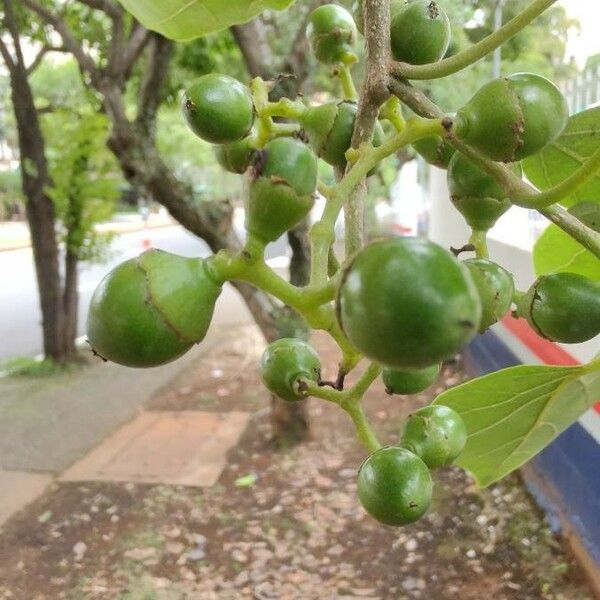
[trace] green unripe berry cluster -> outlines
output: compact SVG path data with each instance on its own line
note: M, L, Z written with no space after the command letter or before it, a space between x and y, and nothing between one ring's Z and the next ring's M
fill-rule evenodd
M399 95L381 103L369 116L369 95L359 103L350 67L356 60L357 31L364 32L363 6L360 0L354 6L354 17L336 4L321 5L309 15L306 36L315 58L340 80L342 93L319 106L300 98L279 98L272 83L256 78L247 86L227 75L212 73L201 77L184 92L181 112L193 133L214 146L215 158L225 171L243 176L246 241L238 251L223 250L208 259L189 259L153 249L116 267L105 277L92 297L87 326L90 345L99 356L130 367L154 367L178 358L206 336L217 300L226 281L242 281L256 286L301 315L310 325L328 332L342 352L337 380L322 381L319 355L307 342L289 336L269 344L261 357L259 372L266 389L286 402L299 402L312 395L335 403L349 413L369 454L358 472L358 496L365 510L381 523L394 526L409 524L426 514L434 488L430 470L456 462L469 439L461 415L436 401L408 416L394 446L381 447L359 404L367 388L380 376L388 394L416 395L436 385L443 361L461 352L478 333L484 333L515 307L514 315L524 317L539 335L560 343L582 343L600 334L600 282L575 273L553 273L538 278L526 293L517 291L511 273L487 257L486 233L518 199L518 180L503 187L493 175L498 168L483 159L506 163L518 179L523 175L519 161L551 145L563 131L568 117L566 102L554 84L537 74L521 73L487 82L455 115L442 119L404 118ZM454 253L424 238L397 237L360 245L360 215L346 211L349 241L341 268L333 245L336 220L344 208L351 207L365 175L374 174L379 162L409 144L428 162L446 170L450 199L472 230L470 243ZM451 43L451 24L440 2L429 0L390 0L390 41L394 75L452 68L456 61L443 61ZM311 281L303 288L288 283L264 261L265 248L309 217L319 190L327 200L322 218L311 230ZM574 207L569 214L597 230L597 212L595 207ZM363 357L371 362L353 385L344 389L346 379ZM336 183L319 181L319 168L326 164L335 167ZM456 255L473 249L477 257L464 260ZM372 117L364 128L359 121L366 117ZM373 133L371 141L362 139L367 131Z

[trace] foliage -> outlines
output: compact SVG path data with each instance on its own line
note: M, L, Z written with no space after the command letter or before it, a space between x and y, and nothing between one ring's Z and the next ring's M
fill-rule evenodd
M592 365L585 367L560 367L523 365L507 369L473 380L444 392L434 402L452 408L462 416L467 427L468 441L465 449L457 463L472 472L480 485L486 486L500 479L529 460L554 439L585 411L593 406L600 394L600 370Z
M294 0L229 0L225 4L220 0L164 0L160 3L153 0L120 0L124 7L148 28L157 31L170 38L180 41L186 41L216 31L220 31L232 25L247 22L266 9L284 9Z
M599 146L600 142L600 106L577 113L571 117L567 126L559 138L543 150L524 161L524 168L527 176L540 190L546 190L565 179L584 164ZM561 205L569 206L582 201L595 201L600 202L600 174L596 174L588 182L577 189L570 195L561 199Z
M0 220L7 220L12 217L16 210L20 211L24 210L23 203L23 196L21 186L21 176L19 170L0 172Z
M108 132L107 118L103 115L90 112L77 113L61 110L46 116L44 127L48 146L48 155L52 184L47 190L55 204L62 227L61 235L69 252L77 256L79 260L96 260L103 256L110 242L110 236L97 230L95 226L110 217L119 194L119 187L122 181L115 160L106 147Z

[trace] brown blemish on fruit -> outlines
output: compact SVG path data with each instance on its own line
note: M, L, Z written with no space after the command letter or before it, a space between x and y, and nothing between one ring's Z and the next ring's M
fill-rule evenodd
M429 18L433 20L438 18L440 14L440 12L439 7L435 1L431 1L427 8L427 11Z

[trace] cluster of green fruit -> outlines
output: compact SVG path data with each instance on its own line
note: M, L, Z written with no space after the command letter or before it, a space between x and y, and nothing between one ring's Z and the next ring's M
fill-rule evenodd
M369 514L384 524L399 526L414 522L424 515L431 503L433 484L429 469L447 466L461 454L467 439L466 427L460 415L446 406L431 405L417 411L406 420L397 446L381 448L370 455L360 467L358 477L358 493L360 501ZM263 353L260 366L261 377L267 389L281 398L291 402L301 400L306 397L306 383L318 384L320 380L321 364L318 355L312 347L304 341L293 338L284 338L271 343ZM414 394L424 390L434 383L439 374L439 364L428 368L403 370L388 368L383 369L382 378L389 394Z
M567 272L539 278L527 293L517 294L511 274L483 255L464 261L432 242L415 238L396 238L373 242L348 259L334 278L335 296L324 296L323 304L334 305L337 325L353 349L383 368L382 379L389 393L412 394L425 390L437 379L441 362L461 351L477 333L488 329L516 305L518 314L526 318L539 334L551 340L568 343L586 341L600 334L600 283ZM346 167L358 106L348 100L316 106L295 102L292 113L278 115L294 120L296 127L278 130L264 113L264 99L228 75L212 74L200 78L185 93L182 110L191 129L201 138L215 145L217 159L224 169L248 178L245 226L251 243L263 249L303 219L313 207L318 181L319 158L339 169ZM222 284L232 277L216 259L188 259L152 249L110 271L93 296L88 317L88 338L93 349L104 358L132 367L156 366L176 359L205 337ZM542 149L558 137L567 119L567 107L558 89L548 80L534 74L519 74L487 83L455 116L448 138L424 137L413 145L431 163L447 169L452 202L476 234L484 235L512 204L499 183L451 145L452 138L461 140L492 160L510 163L517 176L522 173L517 161ZM459 455L467 437L460 416L444 406L433 405L415 413L407 421L398 446L379 449L366 459L358 474L359 499L370 514L384 523L399 525L418 519L430 504L432 485L429 468L447 465ZM397 60L418 64L440 60L448 49L451 25L437 2L392 0L392 53ZM286 338L268 346L261 363L261 375L266 387L279 397L292 402L306 398L310 385L321 385L319 357L306 342ZM326 64L351 65L357 29L352 15L335 4L321 6L310 15L307 35L316 58ZM373 141L375 147L383 144L384 133L378 123ZM357 4L357 22L362 25L361 4Z

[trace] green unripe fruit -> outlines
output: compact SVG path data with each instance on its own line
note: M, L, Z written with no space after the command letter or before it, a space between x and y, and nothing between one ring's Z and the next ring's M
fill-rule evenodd
M594 281L578 274L563 272L540 277L518 303L518 314L526 318L531 327L541 336L556 342L567 343L581 343L592 339L600 333L600 281Z
M299 140L292 138L276 138L268 143L261 152L256 155L249 192L246 199L246 228L249 233L266 243L274 241L304 218L313 207L316 188L318 167L317 158L308 146Z
M566 125L568 117L568 106L559 89L549 79L530 73L519 73L509 77L493 80L482 87L457 114L454 127L455 135L493 160L504 162L515 162L538 152L557 138Z
M340 325L352 344L367 357L391 368L408 369L427 367L455 354L475 336L481 317L481 306L477 290L467 269L450 252L431 242L420 238L400 237L373 243L360 251L344 271L337 297L337 314Z
M319 358L315 351L304 341L294 338L283 338L271 343L265 350L260 361L260 374L265 386L273 393L283 400L296 401L306 398L298 388L298 381L307 380L317 383L319 379L321 366Z
M447 179L451 200L456 209L461 213L470 227L475 230L486 231L493 227L500 217L511 208L512 204L503 188L499 183L463 154L456 152L450 161L447 174ZM516 176L522 177L522 168L518 162L510 167Z
M483 333L492 325L497 322L510 310L515 290L513 276L501 266L489 260L481 258L474 258L463 261L465 265L469 270L472 278L478 291L482 306L482 314L478 332Z
M388 394L392 394L407 395L416 394L430 387L436 381L440 371L440 364L436 364L422 369L406 370L396 370L388 368L383 368L382 377Z
M404 426L401 438L401 445L420 457L429 468L435 468L449 465L459 456L465 446L467 438L467 432L465 424L461 416L451 408L440 405L430 405L417 411L408 418Z
M189 87L183 97L182 110L187 123L194 133L204 140L212 143L223 144L239 140L249 133L254 119L254 110L252 97L248 88L235 79L228 76L214 73L202 76Z
M442 169L447 169L450 161L456 152L455 148L444 139L438 136L430 136L413 143L413 147L418 154L428 163Z
M319 62L329 64L342 62L352 52L357 34L356 25L352 16L347 10L340 6L333 4L326 4L315 9L310 15L306 32L312 51Z
M353 4L352 10L357 28L360 33L364 35L364 16L362 0L359 0ZM406 0L390 0L390 15L393 20L394 15L406 6Z
M308 136L312 147L318 156L334 167L344 169L347 163L345 153L350 148L358 109L355 103L345 101L338 104L328 104L308 109L303 116L300 121ZM375 147L380 146L384 136L381 126L377 122L372 143Z
M433 484L429 470L421 459L407 449L396 447L386 447L378 450L369 456L360 467L357 480L358 496L363 507L371 516L381 523L393 526L402 526L416 521L425 514L431 503Z
M238 141L227 144L216 146L214 150L216 159L223 169L229 172L239 174L243 174L250 165L255 150L254 139L251 135Z
M106 359L129 367L149 367L161 365L176 359L205 337L213 314L215 303L221 291L221 286L212 279L202 259L190 259L157 250L148 250L135 259L128 260L114 268L101 282L92 297L87 320L87 333L89 342L94 351Z
M426 0L416 0L406 5L392 17L391 26L391 40L392 54L396 60L416 65L425 64L436 62L444 56L449 46L451 38L451 26L447 15L437 2Z

